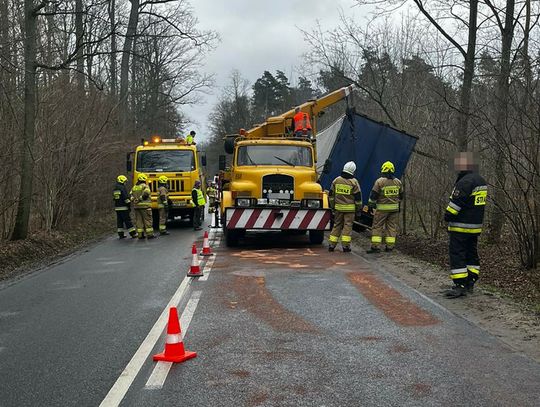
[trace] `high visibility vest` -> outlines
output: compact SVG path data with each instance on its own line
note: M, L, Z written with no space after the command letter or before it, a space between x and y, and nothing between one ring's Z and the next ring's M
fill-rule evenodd
M197 202L199 206L204 206L206 203L206 199L205 201L204 195L201 189L194 188L193 190L195 190L197 194Z
M294 131L301 131L305 129L307 130L311 130L312 128L310 122L309 115L303 112L299 112L295 114L294 119Z
M186 138L187 145L188 144L192 144L194 139L193 140L193 136L189 135Z

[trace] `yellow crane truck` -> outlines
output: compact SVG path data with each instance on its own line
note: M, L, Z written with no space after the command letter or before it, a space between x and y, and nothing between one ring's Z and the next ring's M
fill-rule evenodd
M133 185L137 182L138 175L144 172L148 177L148 183L151 190L152 208L154 214L157 209L157 200L158 178L163 175L168 178L169 202L169 221L178 218L189 219L190 224L193 220L194 206L191 198L191 194L195 181L200 180L204 188L202 168L206 165L206 157L197 150L196 145L187 143L183 138L165 139L154 135L150 140L142 140L141 145L137 146L135 151L127 154L127 172L133 171Z
M306 132L300 135L294 133L294 109L275 117L269 117L266 122L246 131L241 129L238 135L225 137L225 152L232 155L232 162L228 169L223 168L224 156L219 159L222 172L222 180L220 206L220 217L227 245L235 246L247 230L267 230L296 231L300 233L309 232L309 239L312 244L322 244L325 231L330 229L331 217L327 194L318 182L316 162L315 136L317 129L317 118L323 114L323 110L329 106L352 96L353 86L348 86L335 91L318 99L309 101L299 106L301 111L310 115L312 130L310 135ZM330 163L325 164L326 171Z

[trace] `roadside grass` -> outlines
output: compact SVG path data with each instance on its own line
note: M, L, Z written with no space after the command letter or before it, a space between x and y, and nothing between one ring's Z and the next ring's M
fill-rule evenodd
M91 243L101 239L111 234L116 230L115 215L110 213L95 214L90 218L78 219L68 225L64 225L61 230L55 230L49 233L38 231L34 232L26 239L18 241L0 241L0 281L15 278L37 268L45 266Z
M498 244L491 245L480 238L479 245L479 251L481 263L481 281L482 288L489 292L510 298L537 314L540 309L540 270L526 270L521 267L517 250L510 246ZM445 233L437 240L410 233L398 237L397 249L403 253L441 267L448 269L448 238Z

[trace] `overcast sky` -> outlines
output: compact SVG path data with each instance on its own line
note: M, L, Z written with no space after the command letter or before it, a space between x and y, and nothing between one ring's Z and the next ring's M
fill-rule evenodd
M194 12L200 22L200 29L211 29L219 33L221 40L216 50L211 53L206 60L206 71L215 75L216 85L211 95L205 96L205 103L196 106L184 108L184 111L195 124L191 128L197 131L197 139L204 140L207 134L206 121L210 112L233 69L238 69L251 85L266 69L273 73L277 70L282 70L290 80L295 80L299 73L298 69L302 63L302 54L305 50L305 44L300 29L308 29L319 21L324 28L332 28L338 25L340 9L348 15L357 14L361 11L354 6L355 0L191 0Z

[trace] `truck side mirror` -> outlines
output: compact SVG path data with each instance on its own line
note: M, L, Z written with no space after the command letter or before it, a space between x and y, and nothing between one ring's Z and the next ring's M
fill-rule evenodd
M234 150L235 142L235 137L226 137L224 143L224 149L227 154L233 154Z
M132 161L132 157L133 153L129 152L131 153L127 153L126 158L126 168L127 172L131 172L133 168Z
M207 164L206 154L203 154L201 157L201 163L203 167L204 165L204 168Z
M226 156L224 155L219 155L219 170L221 171L225 171L226 167Z
M326 174L330 173L332 166L332 161L329 159L327 159L324 164L322 173Z

